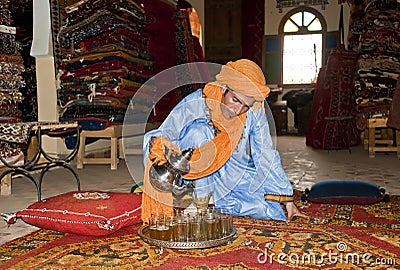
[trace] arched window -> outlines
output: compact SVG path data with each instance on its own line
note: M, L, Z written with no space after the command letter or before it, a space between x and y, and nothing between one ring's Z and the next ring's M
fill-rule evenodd
M326 30L326 24L322 15L312 8L306 7L301 7L291 11L285 16L281 22L279 32L283 39L282 72L282 83L285 85L298 85L315 83L320 68L322 64L323 37Z
M264 41L263 69L266 75L268 84L286 85L291 87L295 85L302 86L315 83L320 67L326 64L327 57L331 49L335 48L339 40L338 31L331 32L327 32L326 22L322 15L316 10L307 6L301 6L290 11L283 17L280 23L278 31L279 35L265 35Z

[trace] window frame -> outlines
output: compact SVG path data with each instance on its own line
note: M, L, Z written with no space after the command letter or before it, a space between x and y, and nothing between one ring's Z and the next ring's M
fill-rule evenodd
M284 37L287 33L289 35L316 34L322 34L322 66L326 65L329 54L332 49L336 48L339 43L339 31L327 32L327 24L325 19L319 11L313 8L306 6L301 6L293 9L287 12L281 19L278 30L278 35L265 35L263 41L263 54L262 67L267 79L267 84L272 84L284 88L303 88L315 86L315 83L305 84L283 84L283 55ZM319 31L309 31L305 33L303 31L283 33L284 25L291 16L299 12L309 12L315 15L319 20L323 29Z

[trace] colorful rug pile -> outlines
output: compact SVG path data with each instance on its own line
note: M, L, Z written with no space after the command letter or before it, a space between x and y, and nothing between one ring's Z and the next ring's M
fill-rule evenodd
M390 203L383 202L371 205L338 205L305 203L298 206L311 218L296 220L288 224L275 221L255 220L248 218L235 218L234 222L237 232L230 243L222 246L204 249L178 250L151 246L142 241L136 233L140 225L124 228L108 237L93 237L61 233L42 229L23 237L0 246L0 269L112 269L228 269L308 269L312 268L325 269L400 269L400 196L392 196Z

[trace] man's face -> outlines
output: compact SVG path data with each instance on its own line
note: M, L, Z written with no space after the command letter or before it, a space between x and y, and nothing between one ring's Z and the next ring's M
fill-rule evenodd
M255 99L251 97L246 96L231 89L226 86L221 88L222 94L223 94L221 102L221 109L222 113L225 118L230 119L243 113L247 112L250 108L255 103Z

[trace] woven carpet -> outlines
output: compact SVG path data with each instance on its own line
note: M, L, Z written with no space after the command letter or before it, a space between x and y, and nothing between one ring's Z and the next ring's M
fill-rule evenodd
M352 84L354 77L357 55L352 51L344 49L342 45L331 51L328 60L327 65L320 70L315 91L313 97L311 110L307 128L306 140L306 144L315 148L328 150L337 149L344 149L361 144L359 132L356 126L356 122L352 114L353 106L352 94L353 90Z
M222 246L204 249L177 250L147 245L136 233L140 224L122 229L111 235L104 237L93 237L62 233L41 229L26 236L12 241L0 246L0 269L109 269L113 268L124 269L273 269L400 269L400 196L392 196L389 203L382 202L371 205L340 205L305 203L298 202L298 206L309 215L309 219L300 218L288 224L277 221L256 220L248 218L235 218L234 222L237 232L230 243Z

